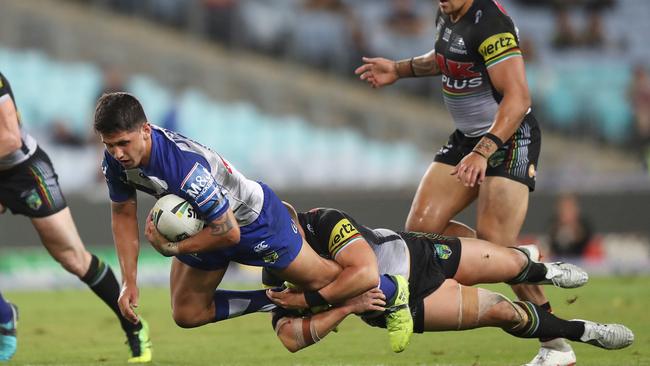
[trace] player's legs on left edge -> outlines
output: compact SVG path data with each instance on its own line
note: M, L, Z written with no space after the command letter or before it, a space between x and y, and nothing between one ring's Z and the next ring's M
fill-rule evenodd
M80 278L117 316L126 335L131 354L127 362L134 363L150 362L152 358L152 346L149 336L149 326L143 319L137 324L133 324L123 317L117 305L120 289L118 282L111 268L100 259L86 250L80 238L68 207L58 212L45 217L32 218L32 222L40 237L43 244L54 259L58 261L64 269Z
M17 348L17 336L16 331L18 316L18 310L15 305L6 301L0 292L0 361L5 361L10 360L15 353Z

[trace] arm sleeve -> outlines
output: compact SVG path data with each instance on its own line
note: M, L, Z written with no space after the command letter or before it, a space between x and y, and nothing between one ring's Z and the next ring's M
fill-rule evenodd
M517 31L511 19L500 10L495 10L496 14L492 16L485 16L479 21L475 39L477 46L477 50L486 67L488 68L504 60L512 57L521 56Z
M117 162L105 151L102 163L102 171L105 177L108 188L111 201L116 202L123 202L137 193L134 187L127 184L122 180L121 175L123 174L123 170L119 167L119 163Z
M330 255L333 258L350 244L355 241L362 238L356 224L353 219L343 212L335 209L322 209L321 216L317 223L318 227L316 232L323 233L323 239L327 240L326 244Z
M208 222L213 221L224 214L230 206L227 198L222 191L221 187L208 169L209 165L206 160L195 154L189 153L183 155L181 163L178 167L180 170L178 188L180 195L190 203L202 216Z

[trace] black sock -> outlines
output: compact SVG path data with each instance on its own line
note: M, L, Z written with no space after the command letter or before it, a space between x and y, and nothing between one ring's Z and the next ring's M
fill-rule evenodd
M546 302L545 304L539 305L541 309L545 310L546 312L553 313L552 308L550 302ZM539 341L542 342L547 342L552 340L556 338L540 338Z
M92 291L109 306L119 319L122 329L126 332L132 332L142 328L141 322L135 325L122 316L117 303L120 290L118 282L111 268L93 254L89 268L87 273L80 279L89 286Z
M513 303L524 310L528 316L528 321L524 326L514 330L505 330L509 333L517 337L524 338L544 338L548 339L561 338L566 338L575 341L579 341L584 332L584 323L580 321L569 321L561 319L555 316L541 307L526 301L522 302L518 301Z
M532 260L526 277L524 282L534 283L539 282L546 279L547 270L546 266L542 263L532 262Z
M512 279L506 282L511 285L525 283L535 283L544 280L547 273L547 267L542 263L535 262L531 260L527 251L523 249L516 247L512 247L510 248L519 251L525 255L528 261L524 267L519 274Z

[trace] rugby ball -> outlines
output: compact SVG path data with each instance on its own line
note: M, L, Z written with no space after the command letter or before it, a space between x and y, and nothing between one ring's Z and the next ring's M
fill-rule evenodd
M160 233L167 239L173 242L180 241L194 235L203 229L204 223L190 203L177 195L169 194L158 199L152 209L150 214L154 225Z

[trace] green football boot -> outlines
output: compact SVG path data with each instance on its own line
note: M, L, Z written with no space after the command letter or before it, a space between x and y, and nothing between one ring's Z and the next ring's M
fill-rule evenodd
M131 357L126 361L129 363L147 363L152 361L152 344L150 338L150 331L148 323L144 319L140 318L142 328L139 330L127 333L127 342L131 351Z
M386 325L389 335L389 339L392 351L398 353L404 351L408 345L412 334L414 325L409 306L409 289L408 282L402 275L391 275L396 285L396 292L394 296L387 304L386 317Z

